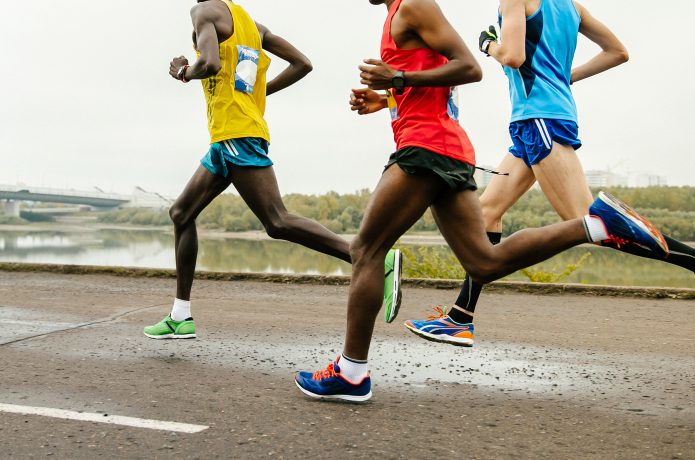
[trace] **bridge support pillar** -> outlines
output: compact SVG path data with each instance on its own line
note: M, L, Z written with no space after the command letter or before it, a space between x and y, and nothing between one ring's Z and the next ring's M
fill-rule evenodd
M4 211L4 215L12 217L20 217L20 207L18 201L7 200L2 203L2 208Z

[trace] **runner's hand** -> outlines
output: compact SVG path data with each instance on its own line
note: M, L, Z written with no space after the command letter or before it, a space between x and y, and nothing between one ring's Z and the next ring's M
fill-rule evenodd
M375 91L368 89L353 89L350 99L351 110L358 112L359 115L365 115L374 113L386 107L385 97Z
M170 65L170 69L169 73L173 78L178 80L178 71L184 66L189 64L188 60L184 56L180 56L172 59Z
M374 59L366 59L363 65L359 66L360 71L361 83L368 86L371 90L383 90L392 88L392 80L396 74L396 71L382 61Z
M479 50L489 56L489 47L492 42L498 42L498 35L495 26L491 25L487 30L482 31L479 40Z

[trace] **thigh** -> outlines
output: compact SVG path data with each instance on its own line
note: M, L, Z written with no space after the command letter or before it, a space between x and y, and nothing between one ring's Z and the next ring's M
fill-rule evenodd
M202 166L199 166L174 204L174 208L188 219L195 218L218 196L230 185L231 180L222 176L214 175Z
M230 175L233 184L242 198L256 216L264 223L274 217L287 211L282 200L273 167L236 167L232 166L230 170Z
M475 193L471 191L463 191L451 196L442 196L432 206L433 215L442 234L459 261L467 269L473 263L490 258L493 247L486 234L480 203Z
M549 156L533 167L534 174L543 192L553 207L563 220L568 220L582 217L587 214L593 200L581 163L575 150L571 147L555 143Z
M433 175L412 175L405 172L395 163L384 172L369 202L364 215L357 238L360 244L375 251L391 248L402 235L417 222L435 199L446 188L441 179Z
M527 166L524 161L508 153L499 166L498 171L510 174L507 176L496 175L485 189L480 198L484 218L487 226L493 221L501 219L504 213L520 199L530 188L535 182L535 177L532 169Z

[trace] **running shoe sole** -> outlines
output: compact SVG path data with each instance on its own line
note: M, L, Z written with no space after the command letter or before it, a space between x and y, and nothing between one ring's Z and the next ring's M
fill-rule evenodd
M402 301L401 283L402 271L402 254L400 250L396 249L395 251L394 266L394 274L392 290L392 302L393 304L390 317L385 318L386 323L392 323L398 315Z
M474 344L474 339L452 337L444 334L437 335L418 330L405 322L405 327L413 333L422 338L429 341L449 344L462 347L472 347Z
M295 380L295 383L302 393L314 399L340 401L346 401L350 402L363 403L367 401L373 396L371 391L366 395L362 396L340 395L319 395L311 392L305 389Z
M157 336L144 333L145 336L149 338L157 340L172 339L193 339L197 338L197 334L185 334L177 335L173 334L161 335L157 335Z
M662 233L648 220L642 216L632 208L614 196L608 193L600 192L598 198L617 212L629 219L655 240L666 256L669 254L669 250L668 245Z

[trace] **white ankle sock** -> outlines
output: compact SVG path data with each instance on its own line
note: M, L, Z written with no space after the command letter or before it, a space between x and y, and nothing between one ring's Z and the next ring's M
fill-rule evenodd
M355 362L355 360L351 360L343 355L341 355L338 361L338 365L340 369L340 373L344 378L353 383L359 383L368 375L367 362Z
M191 317L191 301L186 301L176 298L173 305L171 314L170 316L172 320L177 321L183 321Z
M584 217L584 223L588 238L592 242L601 242L610 239L610 236L608 235L606 227L604 223L600 218L593 216L588 215Z

